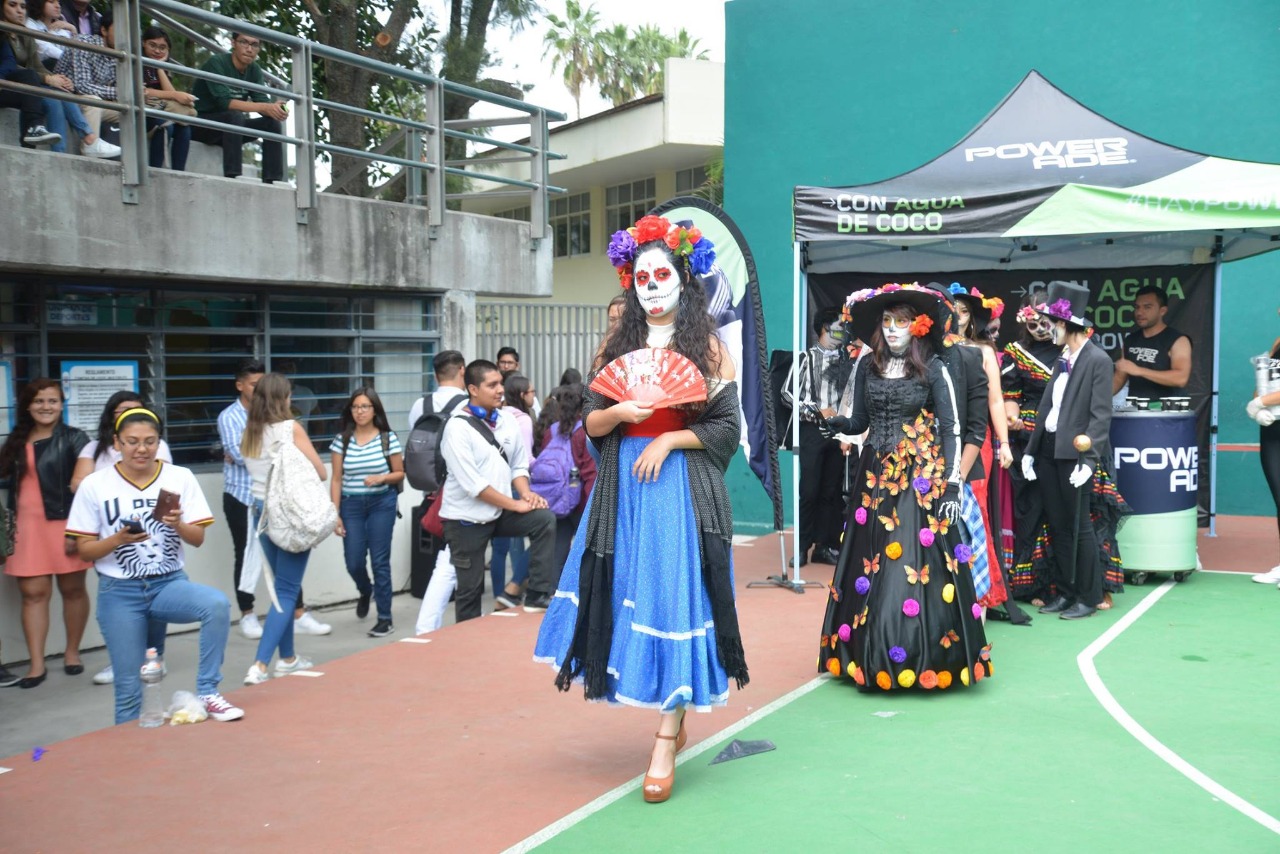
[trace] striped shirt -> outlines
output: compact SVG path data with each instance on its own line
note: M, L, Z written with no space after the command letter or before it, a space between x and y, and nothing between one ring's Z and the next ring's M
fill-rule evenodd
M248 413L238 398L220 413L217 424L219 436L224 450L224 491L242 504L248 506L252 504L252 478L241 455L240 448L241 439L247 422Z
M367 486L363 482L367 476L386 474L390 472L388 456L402 453L400 442L394 432L385 433L388 440L386 456L383 451L382 433L363 445L357 444L354 435L345 447L342 435L337 435L331 443L330 452L342 457L342 478L341 491L343 495L363 495L382 494L392 488L386 484Z
M799 375L798 400L801 405L811 404L820 410L826 409L835 410L839 407L846 382L851 376L853 362L841 348L827 350L814 346L801 354L797 364ZM790 375L780 395L785 403L792 404ZM803 422L812 420L802 411L800 417Z

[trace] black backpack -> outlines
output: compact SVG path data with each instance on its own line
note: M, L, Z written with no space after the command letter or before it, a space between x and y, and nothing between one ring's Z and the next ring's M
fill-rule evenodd
M444 483L446 472L445 462L440 450L440 443L444 425L455 408L467 399L467 395L461 393L448 402L441 412L435 412L431 395L424 396L424 412L415 423L408 436L404 456L404 465L407 479L411 486L428 494L436 493Z

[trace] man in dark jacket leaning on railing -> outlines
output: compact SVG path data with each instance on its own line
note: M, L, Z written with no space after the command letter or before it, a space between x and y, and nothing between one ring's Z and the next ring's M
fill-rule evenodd
M191 92L197 99L195 107L200 118L237 125L243 128L281 134L287 117L286 102L274 100L269 94L226 83L198 79ZM256 37L233 32L231 53L213 56L201 67L204 71L262 86L266 83L262 70L257 61L262 42ZM198 141L223 146L223 176L234 178L242 173L242 146L259 136L254 134L243 135L195 126L192 137ZM263 183L270 183L284 179L284 155L282 143L264 139L262 143Z

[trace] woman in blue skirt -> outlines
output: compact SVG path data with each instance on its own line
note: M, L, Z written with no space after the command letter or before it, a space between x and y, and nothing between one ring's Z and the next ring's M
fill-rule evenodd
M597 478L556 593L541 627L534 658L554 665L560 690L582 681L586 699L659 710L660 721L642 791L646 802L663 802L671 795L676 753L685 743L684 713L689 707L703 712L727 702L730 678L741 688L749 680L734 605L731 559L732 515L723 475L740 441L740 417L733 362L716 337L700 276L712 270L713 246L695 229L650 215L613 236L608 250L627 298L621 320L604 340L594 370L629 352L646 348L669 348L692 360L707 381L707 401L656 410L631 401L615 401L588 389L583 412L586 431L601 453Z

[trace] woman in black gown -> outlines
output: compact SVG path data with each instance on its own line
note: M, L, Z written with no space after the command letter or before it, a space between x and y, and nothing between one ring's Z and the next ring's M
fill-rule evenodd
M971 576L971 552L958 537L959 443L954 383L935 354L942 341L938 296L916 285L888 285L851 294L844 314L855 336L873 348L855 370L851 416L828 419L829 430L852 435L869 430L858 465L845 531L822 630L819 669L840 678L851 678L861 690L939 689L971 684L991 674L990 657Z

